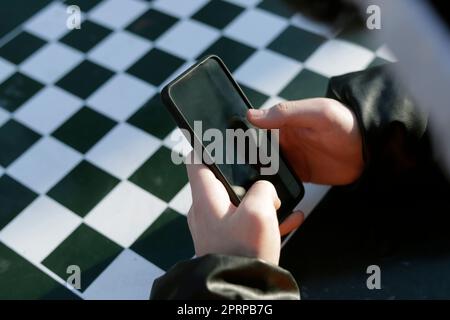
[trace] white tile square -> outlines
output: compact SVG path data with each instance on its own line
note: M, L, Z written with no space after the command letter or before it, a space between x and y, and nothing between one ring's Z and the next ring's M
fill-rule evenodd
M8 121L9 117L9 113L3 109L1 107L0 109L0 126L1 126Z
M29 100L14 113L14 117L41 134L48 134L57 128L66 120L82 107L83 101L77 97L57 87L49 86L40 91L40 92Z
M376 55L381 58L391 62L395 62L398 60L388 46L384 44L376 51Z
M112 70L118 71L122 71L126 69L152 48L151 42L150 42L132 34L126 31L121 31L113 33L92 49L88 54L89 59Z
M235 19L225 30L224 34L236 40L252 46L260 48L266 46L287 27L289 21L263 10L257 9L246 11Z
M25 23L25 30L38 36L48 40L55 40L60 38L66 33L70 31L67 27L66 23L69 16L70 15L66 12L67 6L63 4L58 1L53 1L46 7L40 11L38 13Z
M9 62L2 58L0 58L0 83L7 79L8 78L13 74L15 70L15 66Z
M277 95L294 77L301 70L302 66L299 62L274 52L266 50L261 50L252 55L249 59L236 70L235 75L236 79L243 84L260 91L269 95Z
M165 13L179 17L184 17L191 16L208 2L208 0L181 0L183 1L177 0L156 0L153 5L154 8Z
M333 39L322 44L305 62L305 67L316 72L328 77L334 76L364 69L370 64L374 57L374 53L367 49L349 42L340 40Z
M90 11L89 16L90 19L113 29L117 29L126 27L130 23L142 14L148 9L148 4L142 1L136 0L106 0L98 5Z
M153 96L155 92L155 88L149 84L128 74L117 74L109 80L87 100L87 104L94 109L118 121L122 121L126 119L145 103L149 98Z
M71 170L82 158L80 154L52 137L45 137L41 139L29 149L12 164L8 168L8 174L38 193L45 193Z
M47 256L68 236L81 224L81 218L60 204L44 195L38 198L33 202L8 224L0 233L0 240L23 256L28 260L35 263L39 263Z
M259 108L262 109L268 109L276 105L281 102L286 101L286 100L280 97L276 96L272 97L271 97Z
M175 71L160 85L158 86L158 90L161 91L166 85L184 72L190 67L192 66L193 62L191 61L186 61Z
M157 41L156 46L164 50L186 59L193 59L197 56L213 43L220 35L219 31L202 23L191 20L184 20L179 22L168 31Z
M138 238L159 216L166 209L166 203L130 182L125 179L103 199L85 218L84 222L124 247L128 247L134 243Z
M121 123L114 128L86 154L86 158L101 168L122 179L126 179L151 155L161 146L160 140L148 134L143 131L125 123Z
M24 73L44 83L52 83L56 81L71 70L83 60L83 55L79 52L65 45L58 42L50 43L45 46L36 52L19 66L20 70Z
M125 248L121 253L83 293L83 298L90 300L148 300L154 280L164 274L164 271L131 250Z
M185 216L188 212L192 204L192 197L191 190L189 182L185 187L182 188L174 198L170 201L169 206L174 209L178 212L184 214Z

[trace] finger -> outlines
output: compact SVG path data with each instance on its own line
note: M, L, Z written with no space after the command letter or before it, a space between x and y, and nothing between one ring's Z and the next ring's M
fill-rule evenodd
M283 236L291 232L296 229L302 224L304 220L304 216L303 212L299 211L291 214L281 223L279 227L281 236Z
M197 164L186 164L187 171L190 183L193 203L201 204L203 206L208 206L217 209L220 205L220 209L224 206L228 206L228 203L222 199L229 199L227 192L223 185L215 176L209 168L202 164ZM218 213L224 210L212 210L213 213Z
M194 212L192 204L187 214L187 218L188 226L191 232L192 233L193 233L195 224L194 219Z
M186 166L188 176L191 187L193 198L201 197L201 199L192 199L195 200L200 200L204 198L209 196L213 196L212 190L213 192L214 186L220 183L211 171L205 165L201 164L192 163L188 163Z
M308 128L313 126L320 118L324 103L323 98L311 98L313 99L308 99L293 101L288 101L282 102L268 109L250 109L247 113L248 120L254 125L261 128L270 129L280 128L289 125Z
M281 206L281 202L272 183L268 181L264 180L260 180L255 182L252 186L247 192L242 202L242 206L251 210L255 210L253 209L267 206L273 206L277 210Z

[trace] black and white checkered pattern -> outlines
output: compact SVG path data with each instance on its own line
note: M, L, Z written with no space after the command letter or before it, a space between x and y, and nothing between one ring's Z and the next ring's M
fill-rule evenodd
M53 1L23 23L15 35L0 48L0 250L31 266L32 278L49 277L58 288L65 284L67 265L79 264L82 269L82 290L69 289L74 295L86 299L120 298L131 299L148 299L152 281L178 260L192 257L193 251L185 217L191 203L190 190L184 168L171 164L169 154L175 144L169 137L180 134L160 102L157 94L166 83L206 53L215 53L222 57L255 106L269 107L280 101L323 95L328 77L365 68L372 64L393 59L384 45L365 42L367 38L333 30L293 12L276 1L246 0L211 1L207 0L118 0L72 1L83 10L83 23L80 30L68 30L66 6L73 3ZM307 196L300 206L308 214L325 192L325 187L307 185ZM47 297L46 286L42 285L35 297ZM39 281L31 282L24 287L40 286ZM0 296L5 297L5 292L0 289Z

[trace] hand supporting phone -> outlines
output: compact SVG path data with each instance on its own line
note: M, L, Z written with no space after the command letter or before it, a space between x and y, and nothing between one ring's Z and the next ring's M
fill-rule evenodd
M246 119L247 110L252 107L249 101L220 58L216 56L209 56L202 59L174 80L165 86L161 94L163 102L170 111L179 127L188 131L192 139L190 142L193 146L197 144L202 146L202 153L205 153L206 145L194 130L196 122L200 120L203 130L212 129L219 130L226 137L227 129L241 130L245 131L253 127ZM291 213L296 204L303 198L304 192L303 185L285 160L280 150L278 160L278 171L271 175L261 175L261 163L249 163L247 151L244 156L244 163L236 161L229 163L212 162L212 164L205 163L226 188L232 202L237 206L240 202L246 191L256 180L268 180L274 184L282 204L279 210L280 222L286 216ZM251 148L253 143L258 144L256 140L249 138L246 142L245 151ZM229 149L224 148L225 158L230 154ZM214 160L214 156L206 151L207 155ZM270 136L265 146L270 146ZM239 152L233 152L234 157L239 156Z

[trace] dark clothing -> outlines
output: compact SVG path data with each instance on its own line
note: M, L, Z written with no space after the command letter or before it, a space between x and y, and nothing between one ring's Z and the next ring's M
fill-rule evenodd
M164 276L155 281L152 292L152 298L157 299L299 299L297 284L289 272L278 267L256 259L221 255L207 255L196 259L179 263Z
M371 184L374 180L393 181L392 186L396 186L395 181L407 181L414 180L411 174L426 175L431 172L416 169L423 166L436 168L427 135L427 118L415 108L413 102L409 100L406 93L389 75L388 67L377 67L367 70L348 74L330 79L327 96L339 101L351 109L356 115L363 139L363 151L366 167L360 180L351 186L337 188L337 192L351 193L355 190L365 190L359 197L373 191ZM163 276L155 281L151 295L153 299L298 299L300 294L294 277L287 271L280 267L268 264L260 260L242 257L215 255L210 255L177 264ZM301 261L303 255L291 253L289 265L309 272L304 262L291 262L295 260ZM377 241L370 243L367 248L370 252L385 254L383 250L386 243ZM345 235L341 238L348 240L347 245L365 237L373 237L374 230L362 230L354 239L348 239ZM433 169L433 174L442 180L444 191L448 186L440 171ZM389 217L385 217L374 225L389 224ZM388 184L386 197L396 193ZM390 230L393 243L397 240L395 236L397 230ZM335 214L331 219L336 222L340 218ZM315 251L314 243L310 244L310 252ZM340 208L338 214L345 214L345 208ZM329 275L323 274L324 281L330 280ZM369 259L365 259L363 263L371 264ZM358 249L354 250L353 255L358 255ZM326 244L317 242L319 247ZM335 267L338 271L337 265L342 264L340 260ZM295 277L301 280L301 274ZM433 181L429 187L435 186ZM364 217L364 211L359 214ZM319 279L321 274L315 274ZM304 224L309 223L310 217ZM357 216L354 220L359 221Z

